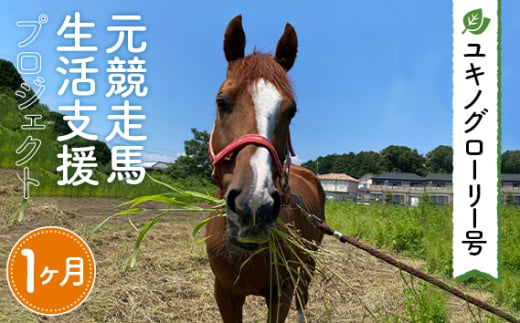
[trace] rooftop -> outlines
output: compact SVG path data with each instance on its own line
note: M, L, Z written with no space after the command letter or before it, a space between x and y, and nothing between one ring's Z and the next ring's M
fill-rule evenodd
M358 180L346 174L342 173L328 173L330 174L326 174L318 175L318 176L320 180L342 180L349 181L358 182Z
M164 170L168 168L168 167L171 163L166 162L154 161L145 161L147 162L143 162L139 165L146 169L153 170Z
M391 172L373 176L372 179L381 180L393 180L416 181L435 181L452 182L452 174L436 173L431 173L424 177L418 175L413 173L403 173ZM501 178L502 182L520 182L520 174L502 173Z
M372 179L381 180L395 180L414 181L422 181L425 179L414 173L402 173L392 172L390 173L386 173L372 177Z
M452 181L452 174L434 173L430 174L423 178L428 181Z
M502 177L502 181L511 182L520 182L520 174L516 174L504 173L500 176Z

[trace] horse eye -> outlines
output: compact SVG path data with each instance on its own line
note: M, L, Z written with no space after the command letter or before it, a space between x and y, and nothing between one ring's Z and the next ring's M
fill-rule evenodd
M290 121L294 117L297 111L297 109L296 105L292 105L287 111L287 117Z
M227 101L226 101L224 97L220 96L218 96L216 100L216 103L218 108L220 112L229 112L229 105Z

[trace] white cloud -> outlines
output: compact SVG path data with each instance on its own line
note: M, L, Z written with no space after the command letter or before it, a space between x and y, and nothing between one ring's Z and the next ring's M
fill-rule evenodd
M300 165L305 161L301 159L300 159L297 154L296 156L292 156L291 159L291 163L296 165Z

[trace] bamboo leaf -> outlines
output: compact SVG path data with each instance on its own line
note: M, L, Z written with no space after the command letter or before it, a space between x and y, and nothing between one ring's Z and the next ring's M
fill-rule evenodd
M27 199L23 198L22 201L20 208L17 213L16 223L20 223L19 224L23 222L25 210L27 205Z
M92 232L96 232L107 222L115 216L113 215L111 215L106 218L93 229Z
M165 187L183 197L192 197L215 203L220 203L220 204L224 201L221 199L219 199L207 193L203 193L192 191L186 191L178 188L171 185L158 180L148 175L150 179L156 183Z
M123 210L113 215L113 217L118 217L118 216L134 214L142 213L148 210L144 209L145 208L130 208L132 209Z
M161 181L156 179L148 174L147 173L147 177L152 180L152 181L169 189L172 191L176 192L180 192L183 191L170 185Z
M119 205L128 208L106 218L93 229L95 233L112 218L124 215L132 215L147 212L160 212L160 214L150 221L142 228L136 241L130 258L126 265L125 270L136 267L137 256L140 245L144 237L154 224L158 221L160 217L166 213L183 212L210 212L217 215L203 220L194 227L192 234L194 238L201 228L211 220L218 216L226 216L222 214L222 209L225 204L225 200L214 197L207 192L203 193L192 191L186 191L156 179L147 174L150 180L168 189L169 192L159 194L140 196ZM167 207L160 209L157 208L149 209L144 206L138 207L147 202L151 202L167 204ZM204 207L193 204L192 200L198 200L211 205ZM128 220L131 226L138 231L129 216ZM207 237L204 237L195 241L199 242L205 241Z
M120 204L120 206L125 206L130 205L130 209L140 204L147 202L155 202L169 204L185 204L185 202L178 201L175 197L171 197L167 196L172 194L170 194L154 194L156 195L151 195L141 196Z
M218 216L214 216L206 218L202 220L198 223L197 224L194 228L192 232L192 237L195 238L195 237L202 227L203 227L210 221L219 216L217 215Z
M210 237L208 236L204 236L203 238L194 240L196 243L201 243L205 241Z
M128 221L130 225L134 230L135 231L136 231L137 233L138 229L133 222L130 217L128 217Z
M136 241L134 247L132 254L130 258L129 263L126 267L127 270L135 268L137 260L137 256L140 245L143 239L146 234L155 223L160 219L161 215L157 216L151 220L142 228Z

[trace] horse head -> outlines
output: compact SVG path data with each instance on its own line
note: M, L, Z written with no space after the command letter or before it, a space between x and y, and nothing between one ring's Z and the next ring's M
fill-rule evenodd
M223 48L228 64L226 78L219 89L216 98L216 118L209 145L209 150L213 166L213 176L220 188L222 197L226 199L226 235L231 242L245 249L252 249L267 241L271 227L279 215L287 188L288 164L290 160L287 156L291 150L289 138L289 125L297 110L293 91L287 73L295 61L297 49L297 37L294 29L290 24L286 25L285 30L278 42L274 56L266 53L255 52L248 56L244 55L246 39L240 15L231 20L225 32Z

